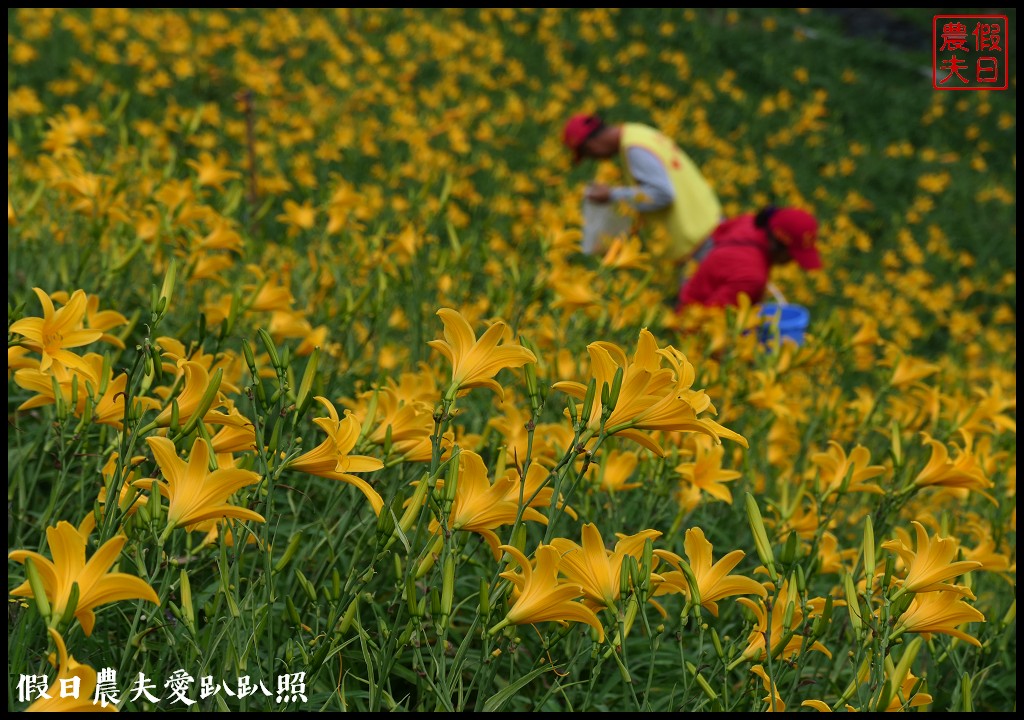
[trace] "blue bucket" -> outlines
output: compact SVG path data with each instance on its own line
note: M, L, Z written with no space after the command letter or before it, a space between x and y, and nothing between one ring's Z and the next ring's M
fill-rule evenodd
M774 339L777 325L779 339L788 338L800 346L804 341L804 336L810 320L810 312L806 307L792 304L785 304L765 303L760 306L760 314L764 321L759 331L759 338L763 344Z

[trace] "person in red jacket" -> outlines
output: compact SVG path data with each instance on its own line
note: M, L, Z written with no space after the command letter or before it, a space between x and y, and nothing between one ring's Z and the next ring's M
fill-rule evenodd
M677 298L676 311L681 313L687 305L719 306L737 305L740 293L746 293L754 304L762 301L768 283L771 267L793 261L806 270L816 270L823 266L816 246L819 223L811 213L792 207L777 208L770 205L757 213L746 214L721 222L711 235L711 246L691 277L683 283Z

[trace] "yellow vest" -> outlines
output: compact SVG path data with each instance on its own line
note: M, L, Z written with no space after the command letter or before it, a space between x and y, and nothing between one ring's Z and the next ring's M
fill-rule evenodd
M663 251L669 260L685 261L710 234L721 220L722 214L720 203L715 193L690 157L684 152L667 136L652 127L635 123L626 123L622 125L621 154L629 176L626 154L630 148L640 147L652 153L661 161L675 190L675 200L668 208L643 214L644 219L664 228L667 235L667 245Z

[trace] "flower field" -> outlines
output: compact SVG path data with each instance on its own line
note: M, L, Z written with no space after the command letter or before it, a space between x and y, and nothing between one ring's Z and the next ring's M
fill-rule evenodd
M1008 16L1009 91L949 92L932 88L930 11L865 10L859 32L839 13L789 9L18 9L8 9L8 710L167 711L728 711L1012 711L1016 710L1016 11ZM577 111L659 127L699 164L730 217L771 204L808 208L819 218L822 271L772 270L777 292L812 316L802 343L772 335L755 304L674 311L679 272L660 258L641 228L596 256L581 253L583 187L626 180L616 163L574 163L560 133ZM883 22L904 32L901 42L882 34Z

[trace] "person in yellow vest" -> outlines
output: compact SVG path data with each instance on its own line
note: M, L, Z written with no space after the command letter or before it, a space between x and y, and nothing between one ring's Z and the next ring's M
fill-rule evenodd
M597 204L625 201L635 209L644 223L662 227L668 241L660 253L670 262L681 264L692 258L700 260L709 235L722 220L721 206L716 194L691 158L670 138L653 127L638 123L607 124L600 116L592 114L575 114L567 121L563 130L563 143L572 151L575 164L586 158L605 159L620 157L632 185L619 187L594 184L588 187L585 198Z

